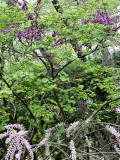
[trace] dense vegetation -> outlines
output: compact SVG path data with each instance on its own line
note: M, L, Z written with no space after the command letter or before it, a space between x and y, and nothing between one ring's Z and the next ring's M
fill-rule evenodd
M1 2L0 15L0 90L0 159L16 159L21 160L30 159L39 160L40 158L46 160L60 160L64 159L73 160L83 159L90 160L98 159L111 160L118 160L120 156L120 136L119 132L120 128L120 118L119 114L120 98L120 49L119 51L120 36L118 31L120 27L119 24L120 19L119 10L120 2L116 0L64 0L60 1L56 0L38 0L34 1L4 0Z

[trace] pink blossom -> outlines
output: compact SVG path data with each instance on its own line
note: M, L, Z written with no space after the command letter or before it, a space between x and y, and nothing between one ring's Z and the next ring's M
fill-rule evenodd
M5 132L2 134L0 134L0 139L1 139L7 136L9 134Z
M70 125L67 130L66 132L66 136L69 137L70 137L70 134L71 130L75 128L79 123L79 121L75 122L71 124Z
M120 149L115 145L114 147L117 153L120 155Z
M114 127L110 126L107 125L106 127L108 131L109 131L116 137L119 147L120 147L120 135L116 130ZM120 148L117 147L116 144L114 147L117 153L120 155Z
M72 160L76 160L77 158L77 154L75 149L74 142L72 139L70 142L70 146L69 147L71 151L72 156Z
M5 157L6 160L13 160L14 158L14 156L18 159L16 160L20 160L22 152L23 152L24 146L26 147L29 152L31 159L32 160L34 160L34 157L32 148L30 144L26 138L27 134L27 131L24 131L24 127L22 125L18 124L12 124L10 125L5 126L6 130L7 128L7 132L2 134L0 134L0 139L4 138L5 136L9 136L8 137L5 142L6 144L10 144L9 145L6 156ZM17 153L15 152L18 151Z
M115 111L119 113L120 113L120 108L117 107Z
M107 125L106 128L107 130L117 137L120 137L120 135L116 130L114 127Z
M38 149L39 148L44 145L45 145L48 140L49 140L50 134L52 130L52 128L51 128L47 130L46 129L46 134L44 139L41 141L39 143L35 149L33 150L37 151Z
M87 135L86 137L85 135L87 145L90 147L90 142Z

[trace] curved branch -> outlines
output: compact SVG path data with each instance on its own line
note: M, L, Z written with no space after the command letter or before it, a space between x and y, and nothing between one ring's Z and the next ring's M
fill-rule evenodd
M53 89L53 92L57 103L60 110L62 114L64 124L65 123L66 125L66 119L64 111L59 102L59 99L57 93L55 89Z
M86 123L90 122L93 118L94 117L108 104L112 102L116 101L120 99L120 97L118 97L105 103L95 112L86 120Z
M29 112L32 118L36 121L36 117L34 116L32 112L28 106L20 96L19 98L19 95L13 91L12 90L11 87L7 82L2 76L2 74L0 74L0 76L7 86L12 92L14 96L16 96L24 105Z
M58 13L63 13L63 9L62 9L61 5L60 5L58 0L54 0L52 1L53 5Z
M57 71L57 72L53 78L54 79L57 77L59 72L61 71L67 66L71 63L75 61L77 58L75 59L71 61L70 61Z

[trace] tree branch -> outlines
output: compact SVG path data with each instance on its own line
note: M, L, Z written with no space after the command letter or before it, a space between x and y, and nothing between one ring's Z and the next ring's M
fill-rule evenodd
M56 99L56 101L60 110L62 114L64 124L65 122L66 124L66 119L64 111L59 102L59 99L57 93L55 89L53 89L53 92Z
M108 104L112 102L116 101L120 99L120 97L116 98L105 103L96 111L86 120L86 123L90 122L93 118L94 117Z
M58 0L54 0L52 1L53 5L58 13L63 13L63 10L61 5L60 5Z
M73 60L64 65L63 67L59 69L53 78L54 79L57 77L59 72L61 71L67 66L71 63L75 61L77 58Z
M74 0L78 3L76 4L79 5L79 4L78 0Z
M19 98L19 95L13 91L12 91L11 87L7 82L2 76L2 74L0 74L0 76L5 83L12 92L14 96L16 96L24 105L29 112L32 118L36 121L36 117L34 116L32 112L28 106L20 96Z
M59 75L57 74L61 71L67 66L71 63L75 61L77 58L73 60L64 65L63 67L58 70L54 77L54 79ZM99 46L98 45L94 48L96 49L91 50L91 53L89 54L91 54L97 50ZM83 58L87 56L87 55L88 54L79 56L79 58ZM100 42L101 42L101 41L100 40Z

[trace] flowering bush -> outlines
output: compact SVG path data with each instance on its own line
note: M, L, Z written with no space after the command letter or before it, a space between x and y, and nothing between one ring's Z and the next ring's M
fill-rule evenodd
M109 125L108 126L107 124L106 129L116 137L117 141L119 147L116 146L118 145L114 145L114 147L117 153L120 155L120 133L117 132L115 128ZM116 110L119 114L120 112L120 108L116 108Z
M64 127L64 123L61 123L57 125L54 127L50 128L45 131L45 136L38 144L30 145L30 144L27 139L27 132L22 125L18 124L16 124L6 125L5 128L7 131L2 134L0 134L0 139L5 138L3 137L8 137L5 142L7 144L9 144L5 158L7 160L13 160L15 156L17 160L21 160L22 155L24 154L26 148L28 150L29 154L31 160L34 160L34 153L38 153L42 146L44 146L45 147L46 159L48 158L50 160L52 159L52 157L50 153L51 149L50 147L53 146L59 150L63 153L66 158L73 160L77 160L77 158L79 154L79 150L75 147L76 145L75 139L79 136L78 132L81 132L78 130L80 130L84 133L83 138L84 136L85 142L87 147L93 149L93 147L92 147L88 137L81 129L82 127L85 131L89 125L87 121L85 121L85 123L80 124L80 121L79 121L72 123L65 129L60 133L59 129L62 127ZM120 133L118 133L114 127L108 125L107 124L106 129L110 132L116 137L118 143L118 147L117 145L114 145L114 147L117 153L120 154ZM51 143L51 138L53 139L54 134L57 135L57 138L55 142L53 140ZM68 154L66 151L64 151L63 147L65 147L69 150ZM85 152L83 153L86 155L89 153ZM119 107L115 110L119 111ZM65 132L64 136L61 135ZM62 149L60 147L61 145Z
M62 159L77 160L86 156L88 160L90 156L100 159L99 158L100 153L105 158L104 147L103 142L107 139L103 132L103 128L99 125L98 121L94 123L94 120L91 124L91 119L100 111L102 111L104 105L96 112L92 116L88 115L111 97L116 97L116 91L118 88L112 83L114 78L112 76L113 68L107 68L104 64L97 63L95 54L99 54L102 63L102 53L105 52L103 59L108 61L109 57L106 59L107 52L106 51L107 45L111 35L115 38L119 37L116 33L120 26L116 27L119 17L110 17L114 11L108 12L101 2L99 8L102 4L102 9L93 9L93 16L85 22L84 19L90 16L90 8L87 13L88 5L79 10L69 4L70 8L65 6L64 3L59 4L58 0L43 0L45 1L38 0L30 5L26 0L13 0L11 9L9 9L7 5L3 5L1 13L3 17L2 26L0 30L0 41L2 42L0 56L0 128L2 132L5 126L6 132L0 135L0 159L5 155L6 160L11 159L24 160L27 158L36 160L40 156L47 160ZM113 128L107 125L107 129L113 134L114 134L119 142L119 133ZM52 4L50 11L47 7L47 2ZM115 146L116 151L119 153L119 148ZM68 66L69 74L65 71ZM55 125L60 122L65 122L61 124ZM91 116L84 122L84 120L89 116ZM24 128L25 126L28 131L27 133ZM68 65L72 65L70 70ZM5 137L7 137L6 141L4 142ZM63 6L63 10L62 12L61 6ZM70 75L72 71L74 75Z
M7 160L11 159L10 160L14 159L14 155L16 158L16 159L20 160L22 154L24 150L24 146L26 147L29 152L31 159L32 160L34 160L33 151L31 146L27 139L27 131L24 131L24 127L23 126L19 124L17 124L11 125L13 124L9 125L5 126L5 127L7 130L8 131L2 134L0 134L0 139L4 138L4 137L8 136L8 137L5 142L6 144L10 144L9 145L6 156L5 157L6 160Z
M31 160L34 160L34 155L33 153L38 151L38 149L44 145L45 146L47 155L49 156L49 145L50 147L49 141L51 133L51 131L53 131L58 127L59 127L64 124L59 124L54 127L47 130L46 129L46 133L45 138L44 138L34 147L31 146L27 139L27 131L25 131L23 126L19 124L13 124L9 125L6 125L5 127L7 130L7 132L5 132L2 134L0 134L0 139L1 139L8 136L8 137L5 142L7 144L9 144L9 146L7 150L7 153L5 157L6 160L13 160L15 156L17 160L20 160L23 153L24 153L25 147L28 150L30 157ZM74 142L72 139L70 142L69 148L71 152L71 158L72 160L76 160L77 159L77 155L75 147ZM66 133L69 138L71 130L79 124L79 122L75 122L69 126Z

